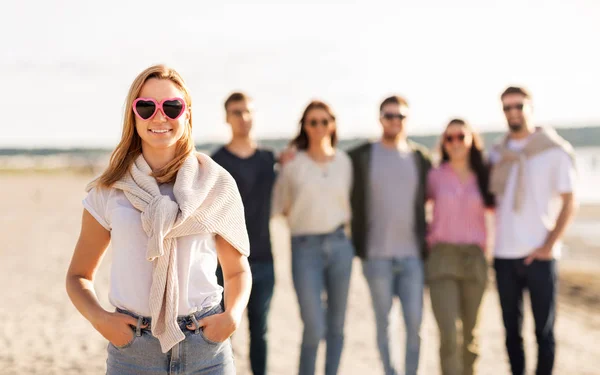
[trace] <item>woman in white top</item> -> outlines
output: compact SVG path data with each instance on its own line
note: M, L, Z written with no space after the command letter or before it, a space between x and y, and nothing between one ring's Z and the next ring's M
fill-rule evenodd
M335 147L337 139L335 117L329 106L321 101L313 101L307 107L300 122L300 134L291 142L298 152L282 169L276 183L273 208L276 214L283 214L287 219L291 232L293 280L304 326L299 368L299 374L314 374L317 351L320 341L325 337L327 345L325 375L337 374L343 346L343 332L354 250L343 229L350 219L349 197L352 180L351 162L347 154ZM322 300L323 290L328 298L325 304Z
M220 375L235 373L230 338L239 323L250 293L251 279L247 259L249 248L241 199L231 176L207 156L195 152L192 134L192 118L190 94L179 74L166 66L158 65L141 72L131 85L127 100L121 141L112 154L108 168L100 177L88 185L88 194L83 202L84 207L80 237L74 251L66 282L67 291L74 305L108 341L107 374L148 374L167 373ZM110 242L113 250L109 298L116 311L107 311L100 306L93 287L94 276ZM222 267L225 281L225 311L220 307L221 291L216 279L217 256Z

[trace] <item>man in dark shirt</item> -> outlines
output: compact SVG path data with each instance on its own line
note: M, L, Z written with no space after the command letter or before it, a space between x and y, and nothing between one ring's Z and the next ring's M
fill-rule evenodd
M267 360L267 345L266 338L268 314L274 287L274 272L269 225L271 209L271 196L275 178L275 157L272 151L258 148L250 136L252 125L252 101L246 94L235 92L225 101L226 121L231 126L232 136L231 141L213 154L212 158L230 173L236 181L244 205L246 222L251 248L249 259L253 280L252 290L247 308L250 333L250 359L253 375L266 374ZM224 285L220 267L217 273L220 285Z

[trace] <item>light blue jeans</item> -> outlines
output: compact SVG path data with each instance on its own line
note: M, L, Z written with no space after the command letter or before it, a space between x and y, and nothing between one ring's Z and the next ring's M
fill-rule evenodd
M185 327L194 319L199 320L204 317L222 312L222 306L218 305L206 311L198 312L193 316L183 316L178 318L178 323L185 336L185 340L176 345L168 353L162 353L159 341L150 332L151 319L137 316L127 311L117 310L118 311L138 318L138 327L132 327L134 334L133 340L124 346L116 347L110 342L108 346L107 375L165 375L169 374L188 375L194 374L203 375L232 375L236 373L230 339L220 343L211 341L204 336L202 329L191 331ZM147 328L140 328L145 322L149 324Z
M343 333L354 250L350 242L341 228L332 233L321 235L292 236L292 266L293 280L299 304L301 316L304 326L299 367L299 375L313 375L315 371L315 365L318 347L321 340L326 337L326 354L325 375L332 375L337 374L342 353L344 337ZM324 290L326 294L326 302L321 298Z
M419 363L420 345L420 328L422 319L424 278L424 269L422 259L414 257L399 259L368 259L363 262L363 271L369 285L375 314L377 333L377 342L384 369L386 375L397 375L398 371L392 363L390 355L389 342L389 315L392 305L394 296L398 296L401 303L406 330L405 375L416 375Z

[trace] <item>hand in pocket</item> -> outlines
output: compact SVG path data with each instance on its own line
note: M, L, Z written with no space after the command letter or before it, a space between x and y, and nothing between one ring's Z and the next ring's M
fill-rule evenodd
M96 322L95 321L94 326L99 333L115 346L120 347L124 346L133 341L134 335L134 328L137 324L137 319L129 315L116 312L109 312ZM140 328L147 328L146 324Z
M206 339L216 343L221 343L227 340L234 332L237 328L237 324L231 315L226 312L225 313L217 314L206 317L202 319L198 322L200 328L202 328L203 334ZM186 327L190 330L195 330L196 326L192 323Z

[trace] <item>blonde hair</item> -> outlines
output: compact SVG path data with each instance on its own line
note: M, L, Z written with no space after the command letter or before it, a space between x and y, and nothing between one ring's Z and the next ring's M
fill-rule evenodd
M108 167L99 178L97 184L103 187L110 187L125 175L135 160L142 152L142 141L136 130L134 113L132 107L133 101L138 98L143 85L151 78L171 80L183 94L183 98L189 111L189 117L182 136L177 142L175 158L160 170L154 171L152 175L161 183L174 181L178 171L190 153L194 151L195 147L192 134L191 96L181 76L175 70L164 65L155 65L146 69L137 76L131 85L126 101L121 140L111 155Z

